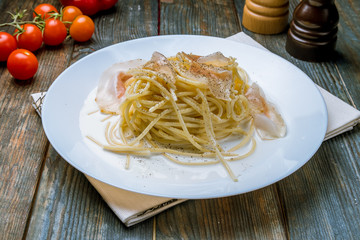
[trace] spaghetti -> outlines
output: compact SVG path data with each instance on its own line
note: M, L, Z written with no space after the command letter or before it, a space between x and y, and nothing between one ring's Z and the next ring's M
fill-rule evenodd
M105 149L113 152L127 154L127 167L129 163L129 155L150 155L154 153L161 153L170 160L178 164L193 165L222 164L233 180L238 181L227 162L238 160L249 156L255 149L256 143L253 137L254 129L253 119L250 113L249 104L245 94L249 87L246 72L237 65L235 59L225 57L219 52L206 58L180 52L173 57L167 58L156 52L150 61L140 67L131 69L125 73L131 77L126 79L124 86L126 90L119 108L119 121L106 127L106 136L107 144L99 144ZM238 144L230 149L226 150L221 146L221 140L234 135L241 140ZM233 152L249 143L251 146L247 153L240 155ZM204 158L204 161L180 161L177 156Z

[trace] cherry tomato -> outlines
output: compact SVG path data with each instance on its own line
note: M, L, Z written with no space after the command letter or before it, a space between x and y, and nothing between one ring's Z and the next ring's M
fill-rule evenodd
M33 52L37 50L41 47L43 39L41 30L36 26L32 24L24 24L26 25L21 25L21 28L25 31L19 34L18 35L19 31L17 28L15 31L16 38L17 40L18 48L21 48L29 50Z
M7 61L8 58L12 51L13 51L18 48L17 47L16 39L10 34L6 32L0 32L0 61Z
M75 6L79 8L85 16L86 15L90 16L96 14L101 8L100 9L101 4L99 0L60 0L61 3L65 6Z
M117 2L119 0L100 0L100 6L101 10L105 10L109 9L114 6Z
M43 34L43 40L46 45L55 46L61 44L65 39L67 35L67 30L64 24L60 20L56 19L49 19L45 21L45 26Z
M66 6L62 11L62 21L65 22L73 22L73 21L77 16L82 15L82 13L80 9L74 6ZM68 27L72 24L68 23L64 23L66 27Z
M7 66L8 70L13 77L20 80L25 80L29 79L33 77L37 71L38 67L38 61L36 57L33 53L28 50L24 49L19 49L15 50L10 54L7 62Z
M56 12L54 13L58 13L57 9L52 5L50 4L44 3L36 6L34 10L33 17L37 16L36 15L35 13L36 13L42 17L43 19L47 19L51 17L52 16L48 13Z
M95 26L94 23L91 18L85 15L81 15L77 17L76 17L70 27L70 34L72 38L76 41L80 42L84 42L89 40L93 34L95 30Z

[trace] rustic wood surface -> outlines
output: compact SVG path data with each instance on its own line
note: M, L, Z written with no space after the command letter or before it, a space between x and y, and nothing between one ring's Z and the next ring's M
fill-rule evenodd
M320 148L307 164L290 176L272 185L250 193L224 198L187 201L132 227L126 228L83 175L61 158L49 143L42 129L41 121L31 106L30 93L45 91L62 71L81 58L95 51L115 43L147 36L170 34L191 34L224 37L243 31L270 50L291 62L304 71L313 81L333 94L356 108L360 109L360 2L356 0L336 0L340 17L338 38L335 57L320 63L305 62L291 57L285 50L286 33L271 35L255 34L243 28L241 22L244 4L244 0L121 0L110 10L94 16L96 33L89 42L79 44L69 40L59 47L44 47L36 52L40 64L38 72L32 81L23 82L15 81L8 72L5 63L0 64L0 239L196 239L360 239L360 127L324 142ZM0 0L0 23L9 22L11 17L5 12L17 9L32 9L43 1ZM298 0L290 0L290 19ZM48 0L57 7L61 4L55 0ZM11 27L5 27L0 30L12 32Z

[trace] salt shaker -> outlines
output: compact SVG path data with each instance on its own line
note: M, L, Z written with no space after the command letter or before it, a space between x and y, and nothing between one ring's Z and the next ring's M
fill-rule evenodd
M242 23L245 28L253 32L263 34L276 34L284 31L288 24L289 4L289 0L246 0L244 8L243 15Z
M322 61L330 58L334 52L337 39L337 33L338 29L337 25L339 20L339 16L334 0L303 0L294 10L293 16L287 36L286 47L287 52L296 58L307 61Z

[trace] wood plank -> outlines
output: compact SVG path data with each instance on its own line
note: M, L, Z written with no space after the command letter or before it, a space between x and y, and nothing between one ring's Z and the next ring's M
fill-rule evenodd
M118 1L115 8L110 9L110 10L96 15L94 19L96 27L96 32L90 41L80 44L74 44L74 51L71 57L71 64L85 56L95 51L113 44L125 41L144 37L158 35L157 31L158 17L157 13L158 8L157 1L153 0L144 0L146 1L137 0L135 1Z
M359 165L353 165L355 155L343 145L344 138L349 138L344 136L333 139L323 144L321 148L318 152L301 170L279 183L279 188L283 196L289 227L289 234L292 238L299 239L306 239L315 236L321 236L324 238L347 239L356 239L359 233L358 227L360 223L358 218L360 210L358 206L359 190ZM337 146L344 146L342 150Z
M359 213L358 200L360 195L359 186L359 155L360 129L358 125L353 131L341 135L324 143L314 157L301 169L289 177L278 183L279 194L288 226L288 234L291 239L309 239L315 236L328 239L356 239L359 235ZM286 38L286 33L275 35L259 35L246 30L244 31L273 52L283 57L303 70L313 81L351 105L359 107L359 92L360 76L358 72L360 60L358 38L359 40L359 27L356 23L359 15L359 3L354 1L336 1L340 15L337 49L338 56L333 60L319 63L312 63L298 60L290 56L285 50ZM291 13L299 1L290 1L290 11ZM237 7L239 10L241 4L237 0Z
M340 90L346 92L342 94L335 92L335 89L329 88L333 92L347 102L360 110L360 92L357 90L360 89L360 47L359 41L360 37L360 28L359 24L360 20L360 2L355 0L337 0L336 5L338 9L340 18L338 27L339 27L338 37L336 49L338 54L335 67L336 70L334 75L336 79L335 80L342 86Z
M171 210L160 214L157 218L157 235L158 239L168 239L175 235L180 239L286 239L285 225L283 221L282 213L279 209L276 186L273 185L250 193L230 197L201 200L191 200L175 207Z
M240 31L240 25L238 21L233 1L227 0L223 1L215 0L209 1L203 0L199 1L193 0L183 0L181 1L165 1L161 3L160 30L160 34L183 34L204 35L208 35L220 37L228 37Z
M36 197L26 238L33 239L42 239L46 238L59 239L69 238L80 239L123 239L130 238L149 239L152 235L153 223L152 219L139 224L133 227L126 228L84 176L84 175L75 169L59 156L51 146L47 153L46 160ZM157 35L157 1L119 1L115 8L94 17L96 32L92 39L88 42L79 44L74 42L72 54L68 56L69 65L95 51L115 43L151 35Z
M53 48L49 49L44 47L36 52L39 62L39 67L38 72L32 81L15 81L8 72L5 63L0 64L0 75L0 120L1 124L0 133L0 215L2 216L0 220L0 229L2 229L2 238L7 239L21 239L25 230L27 219L40 175L41 167L48 144L47 140L44 133L41 128L41 122L31 105L30 94L48 88L57 75L62 71L67 63L65 54L71 52L71 49L67 43L61 48ZM2 23L11 21L9 15L4 13L8 11L14 12L14 9L31 9L43 1L2 1L0 5L1 14L0 21ZM12 32L14 28L6 27L0 30ZM50 2L57 4L56 0ZM64 54L59 54L60 50Z

